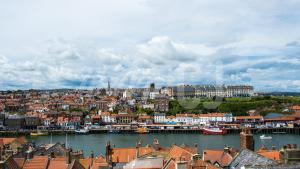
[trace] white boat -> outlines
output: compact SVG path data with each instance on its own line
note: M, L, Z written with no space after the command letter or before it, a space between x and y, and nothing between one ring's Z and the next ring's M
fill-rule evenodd
M89 131L88 127L86 127L82 129L77 129L76 128L75 133L80 134L87 134Z
M272 137L270 136L261 135L260 138L261 139L272 139Z

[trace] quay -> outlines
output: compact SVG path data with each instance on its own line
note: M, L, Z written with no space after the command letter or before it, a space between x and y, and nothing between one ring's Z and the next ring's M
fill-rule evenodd
M254 134L289 134L300 135L300 127L296 127L298 128L250 128L251 132ZM148 129L149 133L164 134L182 134L186 133L191 134L203 134L203 129L150 129L152 128ZM30 133L36 131L34 130L18 130L16 131L0 131L0 137L11 136L23 136L30 135ZM75 134L75 130L41 130L47 132L50 134L58 135L65 134ZM89 133L94 134L98 133L101 134L110 133L108 129L91 129L90 128ZM127 134L135 134L136 129L117 129L118 133ZM227 134L238 134L240 133L242 129L238 128L226 128Z

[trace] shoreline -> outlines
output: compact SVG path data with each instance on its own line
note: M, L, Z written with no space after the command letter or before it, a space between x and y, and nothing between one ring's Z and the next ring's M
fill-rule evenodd
M300 135L300 127L295 128L252 128L250 129L253 134L287 134ZM197 134L206 135L204 134L203 133L203 129L148 129L150 133L145 133L142 135L151 134L194 134L192 133ZM120 129L119 128L118 133L110 133L108 129L90 129L88 133L84 133L87 134L140 134L135 132L135 129ZM35 131L37 130L14 130L12 131L0 131L0 137L15 136L26 136L30 135L30 133ZM50 134L58 135L65 134L84 135L82 134L75 133L75 130L40 130L43 132L48 132L50 136ZM239 134L242 129L236 129L228 128L230 129L226 129L227 133L226 135L235 134Z

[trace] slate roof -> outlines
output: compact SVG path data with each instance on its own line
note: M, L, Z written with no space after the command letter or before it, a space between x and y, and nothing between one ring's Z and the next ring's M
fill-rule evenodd
M260 166L274 166L278 165L278 163L274 161L260 155L252 151L246 149L242 149L238 154L232 161L229 166L230 169L239 169L245 166L251 167Z

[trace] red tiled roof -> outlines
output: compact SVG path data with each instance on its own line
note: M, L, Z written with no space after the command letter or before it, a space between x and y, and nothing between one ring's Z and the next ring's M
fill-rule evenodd
M31 159L26 161L23 167L23 169L45 169L48 164L48 156L35 156Z
M99 167L107 167L108 165L108 164L103 156L101 156L97 158L94 158L93 165L92 163L91 169L99 169Z
M272 160L279 161L280 159L280 152L276 150L272 150L270 151L258 151L257 153L267 158Z
M113 148L112 151L111 158L112 162L121 163L127 163L135 159L136 157L136 148Z
M49 165L48 169L66 169L68 168L68 164L66 163L66 159L63 157L57 157L55 158L54 158L49 161Z
M139 156L141 156L145 155L154 151L155 150L151 147L139 147L138 149L136 148L114 148L113 147L111 156L112 158L112 162L127 163L137 158L137 152Z
M16 141L17 138L0 138L0 145L3 145L10 144L15 141Z
M180 147L176 145L172 145L172 146L169 152L168 157L171 158L175 159L176 160L183 160L183 158L185 159L189 159L189 160L191 159L193 155L197 154L197 150L191 149L193 148L188 148Z
M218 163L221 167L224 167L229 165L233 158L229 153L224 152L224 150L204 150L203 157L204 161L210 162L212 164Z
M24 164L25 160L24 158L14 158L14 160L20 168L22 168Z
M89 169L91 167L93 160L92 158L82 158L84 159L79 159L79 163L86 169Z

